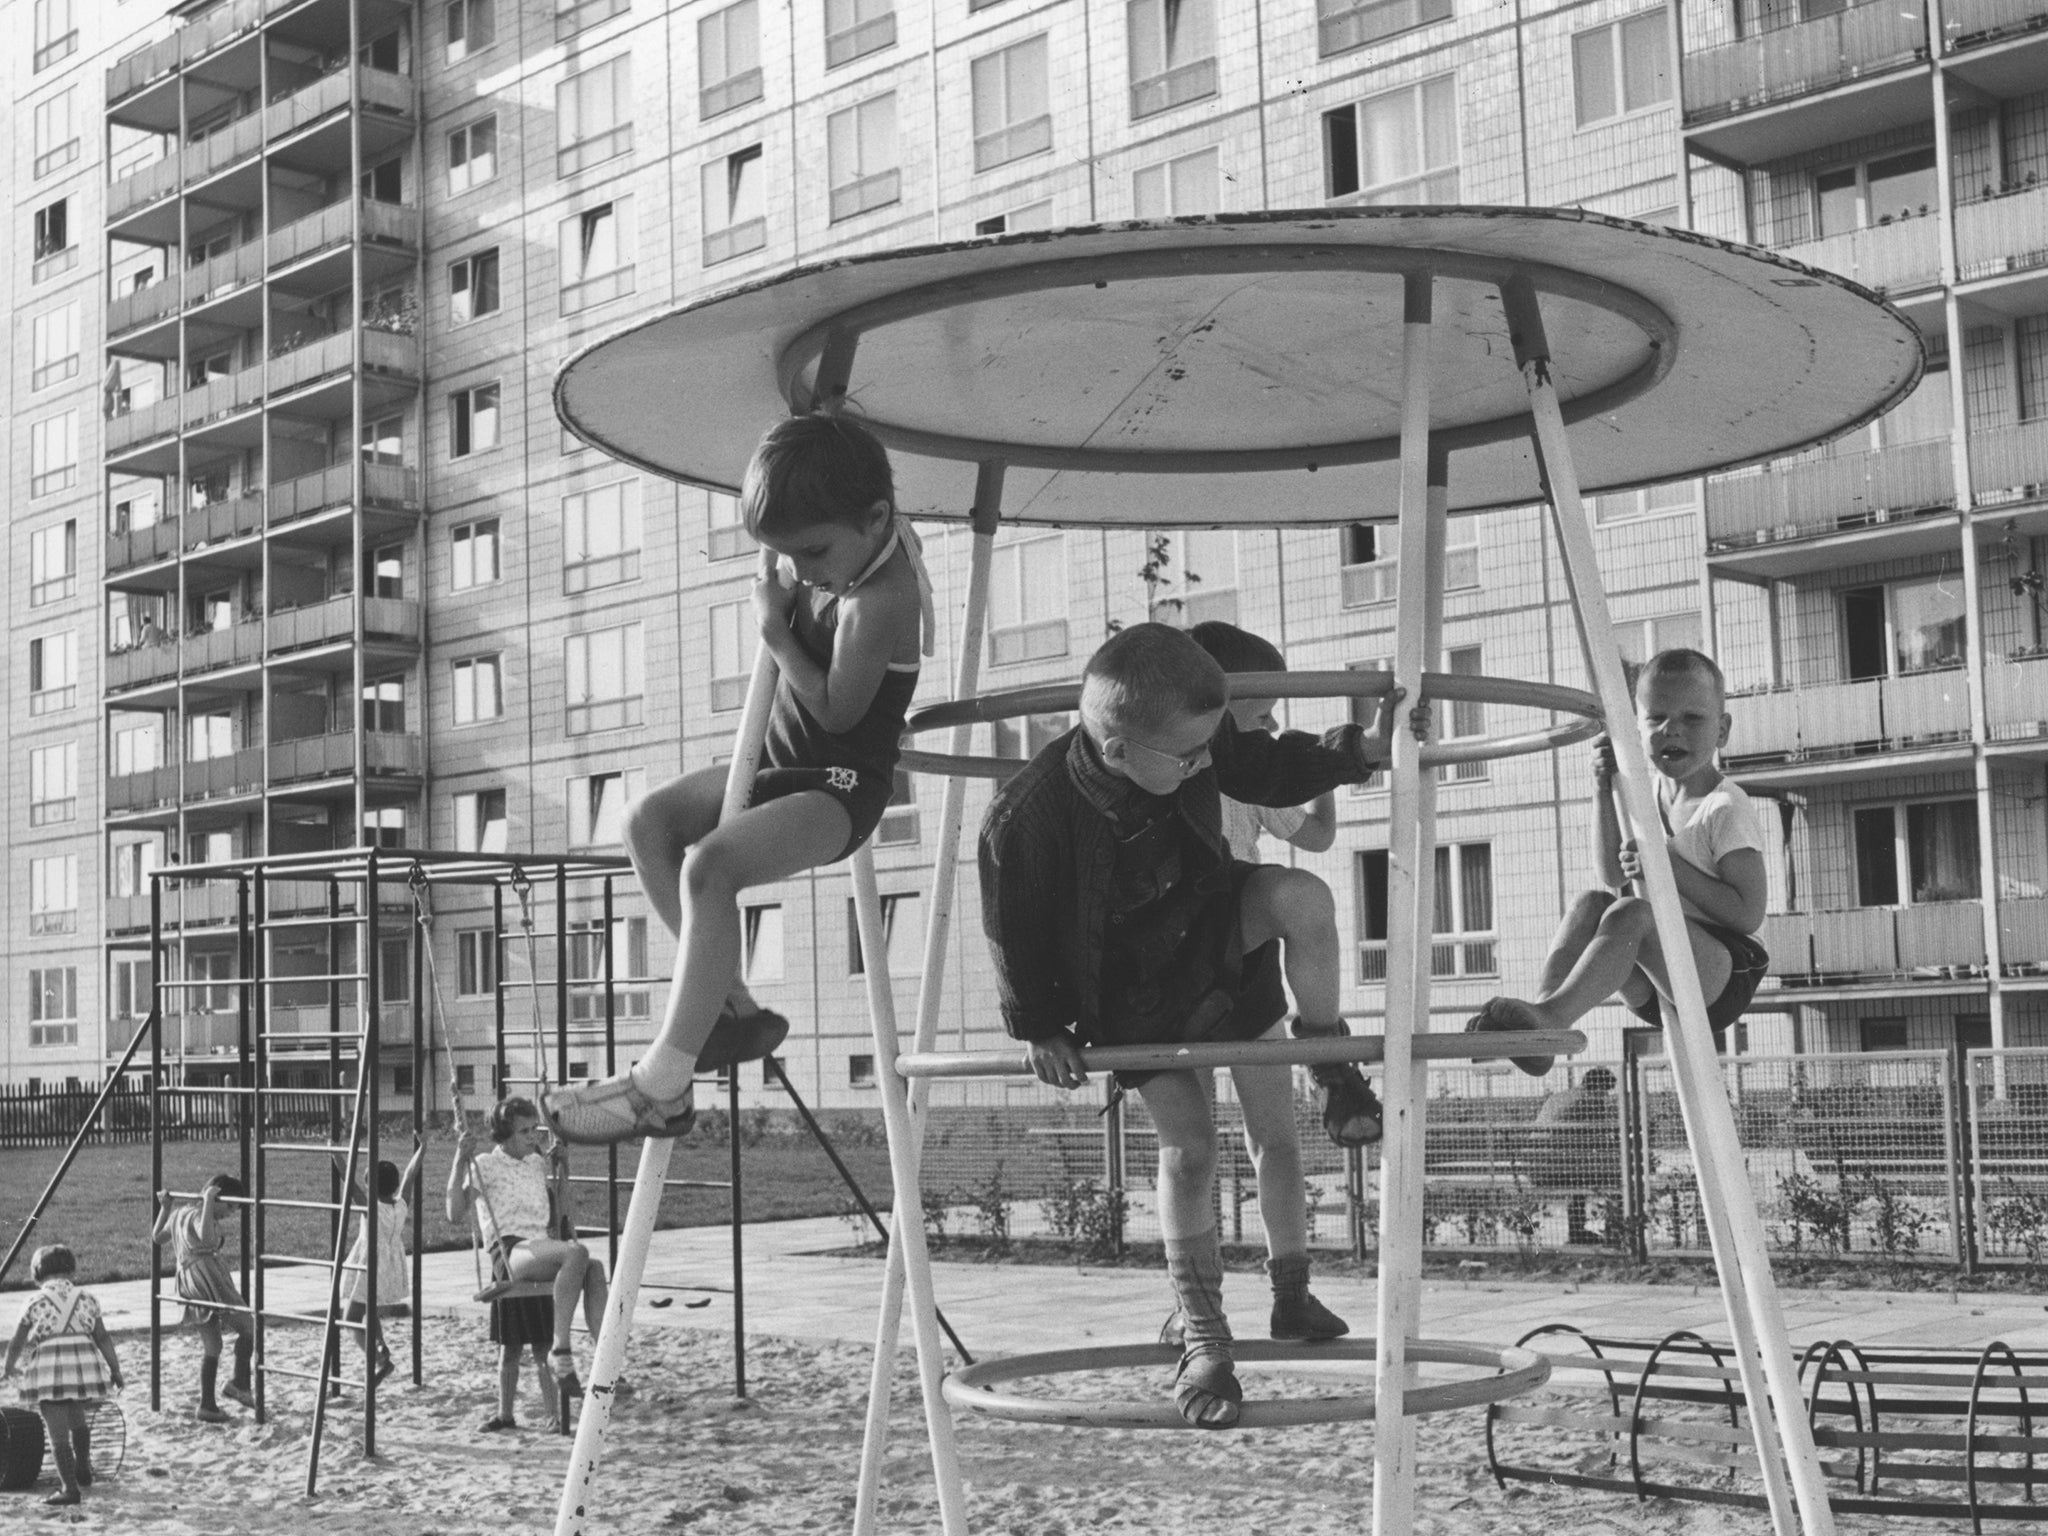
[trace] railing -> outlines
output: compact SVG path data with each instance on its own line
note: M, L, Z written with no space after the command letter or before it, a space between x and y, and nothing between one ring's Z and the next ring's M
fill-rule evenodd
M409 733L365 732L365 767L369 773L418 776L423 773L425 760L423 740L419 735Z
M2048 5L2042 0L1944 0L1942 12L1946 48L1968 47L1991 40L2003 33L2036 30L2048 26Z
M629 0L580 0L580 3L567 5L556 12L556 41L563 41L584 29L622 13L628 8Z
M159 280L148 287L121 294L108 307L108 335L118 335L136 327L162 318L177 311L180 300L180 290L177 284L168 280Z
M2048 736L2048 652L1987 659L1983 672L1988 733L1991 740L2021 740Z
M356 735L351 732L338 732L274 743L269 747L270 774L274 783L353 774L355 770ZM418 776L423 772L424 752L422 738L412 733L368 732L363 733L364 767L368 773ZM321 891L315 910L325 910L325 886Z
M1987 957L1982 907L1979 901L1950 901L1910 905L1895 911L1899 969L1908 974L1925 975L1937 972L1947 976L1981 972Z
M265 249L262 240L250 240L185 272L182 279L184 302L189 306L259 281L264 274Z
M366 327L361 333L363 366L369 370L407 377L416 377L419 372L419 345L415 336Z
M342 200L274 231L264 241L268 264L281 266L328 248L345 244L353 237L355 204Z
M175 70L180 60L180 38L175 33L136 50L120 59L108 69L106 80L106 101L110 108L129 95Z
M2048 264L2048 187L2037 186L1959 205L1955 211L1958 280L1965 282Z
M354 492L354 465L340 464L286 481L273 483L268 489L270 523L274 526L334 507L351 504Z
M176 518L166 518L146 527L108 535L106 560L108 571L113 572L167 558L180 548L181 527Z
M112 454L176 431L181 419L181 397L174 396L140 408L115 415L106 421L104 432L105 452Z
M352 639L354 634L354 594L345 593L320 602L297 608L271 612L267 621L269 646L273 652Z
M186 799L253 793L261 790L264 770L264 754L261 748L247 748L216 758L187 762L185 766L184 795ZM232 890L213 882L207 885L208 890L221 890L232 901Z
M1965 738L1970 727L1965 673L1956 667L1846 683L1813 685L1729 697L1727 706L1734 721L1728 758L1738 767L1768 761L1851 756L1896 747Z
M1735 42L1688 53L1684 62L1684 110L1687 123L1711 120L1785 98L1819 91L1863 76L1912 62L1926 52L1926 26L1918 1L1867 0L1844 10Z
M360 66L356 72L361 100L365 107L396 116L409 116L414 109L415 92L412 77Z
M1710 550L1722 552L1780 540L1815 537L1954 507L1954 483L1950 440L1945 438L1864 452L1839 452L1820 459L1786 462L1725 479L1709 478L1706 491L1706 529Z
M252 493L188 510L182 521L182 546L188 550L232 538L245 536L257 531L262 525L264 500L261 493Z
M1934 287L1940 282L1940 250L1938 214L1894 221L1779 247L1782 254L1804 263L1835 272L1884 293L1899 293Z
M1348 0L1318 0L1318 52L1324 59L1354 49L1377 39L1434 21L1449 19L1453 9L1451 0L1367 0L1363 3L1352 3Z
M183 648L184 666L187 674L257 661L263 654L264 626L259 622L241 622L219 629L207 631L187 639Z
M369 636L416 641L420 633L420 604L414 600L372 596L364 599L364 631Z
M143 772L113 776L108 779L107 802L110 811L135 811L175 805L179 794L179 770L173 765ZM126 898L143 904L142 925L146 927L148 897Z
M1980 901L1926 902L1902 907L1861 907L1769 915L1758 937L1771 954L1770 973L1788 986L1864 981L1933 980L1981 973L1987 958Z
M107 686L111 689L120 689L160 682L176 676L178 669L178 648L168 641L159 641L112 654L107 658L106 669Z
M373 200L363 200L360 204L363 239L415 248L421 243L421 214L417 207L405 204L391 204Z
M1131 87L1131 115L1134 120L1215 95L1218 89L1217 61L1212 57L1195 61L1152 77L1134 82Z
M2040 493L2048 483L2048 422L2036 422L1970 432L1969 455L1973 488L1978 500L2009 500Z
M354 353L352 335L345 331L316 339L269 358L267 378L269 387L274 393L288 391L334 373L346 371L352 366ZM365 341L373 333L365 332Z
M2048 897L2007 897L1999 902L2001 956L2006 975L2037 975L2048 969Z

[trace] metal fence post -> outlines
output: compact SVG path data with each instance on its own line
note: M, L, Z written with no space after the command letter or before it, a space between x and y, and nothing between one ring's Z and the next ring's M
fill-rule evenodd
M1350 1247L1354 1261L1362 1263L1366 1255L1366 1245L1364 1209L1365 1189L1365 1165L1363 1146L1352 1145L1344 1149Z
M1647 1262L1649 1160L1650 1154L1642 1100L1639 1041L1632 1033L1625 1033L1620 1089L1623 1178L1623 1207L1630 1255L1638 1262Z
M1976 1274L1979 1265L1975 1203L1973 1101L1966 1048L1958 1042L1946 1058L1945 1085L1950 1100L1946 1123L1948 1176L1957 1261L1965 1274Z
M1105 1079L1106 1106L1102 1116L1104 1134L1105 1182L1111 1203L1114 1253L1120 1259L1126 1252L1124 1185L1125 1159L1122 1096L1117 1092L1113 1077Z

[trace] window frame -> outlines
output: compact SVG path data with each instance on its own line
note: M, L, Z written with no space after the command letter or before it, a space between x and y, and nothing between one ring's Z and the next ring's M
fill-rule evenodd
M1015 531L997 543L991 555L990 590L987 661L990 666L1013 665L1071 654L1070 603L1070 574L1064 530ZM1058 541L1058 589L1060 613L1057 618L1024 618L1028 605L1026 558L1015 553L1029 546ZM997 620L999 607L1014 603L1020 621L1014 624L1000 624ZM1037 643L1041 634L1046 640L1057 639L1056 646ZM1009 582L1009 592L999 591L998 582ZM1014 559L1014 570L1005 572L1001 567Z
M30 858L29 932L32 936L75 933L78 926L78 855L68 853Z
M1673 101L1669 22L1665 6L1661 5L1573 31L1571 38L1571 55L1575 132L1615 126L1670 107ZM1663 94L1631 106L1628 102L1628 38L1654 35L1656 43L1655 75L1663 84ZM1604 49L1605 85L1611 96L1612 109L1597 116L1586 117L1582 68L1585 61L1581 48L1603 33L1607 35Z
M974 172L978 174L1053 150L1050 75L1049 34L1041 32L972 58L969 65L970 103L974 144ZM1019 92L1014 68L1031 56L1037 59L1036 93L1041 110L1027 116L1016 115L1015 99ZM983 81L991 81L1000 98L985 115Z
M582 69L560 81L556 87L555 112L559 135L556 156L557 177L569 177L632 152L634 119L630 52L623 52ZM596 115L601 105L609 105L609 115L600 123L583 123L585 115ZM603 103L583 98L598 95L599 76L604 76Z
M29 1047L33 1049L61 1048L78 1044L77 966L33 967L29 969ZM56 1012L45 1012L46 1006L54 1000Z
M507 851L509 835L509 793L504 787L489 787L475 790L459 791L452 796L455 847L458 852L503 853Z
M450 323L458 326L467 325L499 313L502 306L500 250L497 246L490 246L448 263ZM488 297L487 307L480 299L479 295Z
M1849 806L1849 838L1857 910L1898 910L1910 907L1982 901L1983 856L1975 800L1970 794L1932 794L1853 801ZM1961 895L1920 895L1914 881L1913 812L1945 809L1965 812L1958 820L1969 832L1969 858L1973 877ZM1882 811L1890 819L1891 871L1895 899L1890 901L1866 901L1869 890L1865 876L1862 818Z
M699 121L707 121L763 99L764 77L761 62L759 0L736 0L731 4L698 19ZM734 70L732 57L737 13L748 12L746 34L750 46L739 51L751 55L752 63ZM715 79L708 78L712 66L724 71ZM717 48L709 43L715 31Z
M78 688L79 650L76 630L60 630L30 637L28 653L29 677L29 714L34 717L76 707ZM61 681L52 681L53 670L61 674Z
M503 391L500 381L494 379L452 391L447 396L450 461L466 460L494 450L502 444ZM487 432L480 429L480 423L488 423ZM487 435L488 441L479 440Z
M828 72L893 46L897 40L895 0L823 0L825 68ZM851 7L853 19L837 18L846 24L835 27L835 11Z
M482 115L449 131L445 139L448 156L448 195L454 198L495 180L498 172L499 114L494 111ZM488 130L489 148L482 157L477 152L477 139L483 130ZM481 174L474 171L480 157L488 164ZM459 163L455 155L458 139L463 147Z
M1388 90L1372 91L1322 114L1326 200L1336 206L1383 206L1402 203L1455 204L1459 199L1462 176L1463 133L1457 71L1452 68ZM1419 143L1417 171L1379 182L1367 182L1369 120L1365 109L1406 96L1412 98L1410 124ZM1447 120L1453 142L1448 160L1429 162L1431 110L1429 93L1440 87L1449 93ZM1346 157L1339 154L1339 132L1349 125L1348 165L1356 186L1339 191L1338 172ZM1434 185L1448 178L1448 186Z
M707 612L706 658L709 670L710 710L717 714L739 709L744 704L759 647L758 627L751 621L751 605L747 600L709 605ZM721 666L732 666L736 670L720 671ZM726 625L730 633L721 633L721 623Z
M1212 145L1135 168L1132 173L1132 198L1133 216L1140 219L1155 219L1203 216L1223 211L1222 198L1223 173L1221 169L1220 146ZM1183 198L1182 174L1191 174L1196 162L1208 162L1207 197ZM1162 184L1155 196L1148 179L1156 177ZM1208 206L1192 206L1197 202L1206 202ZM1156 200L1156 208L1147 205Z
M1493 870L1493 839L1438 843L1431 939L1431 975L1446 980L1498 976L1500 936L1498 881ZM1355 911L1357 926L1357 981L1365 986L1385 983L1388 935L1371 933L1375 927L1390 930L1392 913L1386 882L1388 850L1362 849L1353 854ZM1485 899L1490 921L1481 927L1467 927L1469 865L1476 862L1485 864ZM1381 912L1375 915L1372 899L1376 868ZM1483 859L1467 859L1471 852L1483 854ZM1451 926L1442 926L1448 913Z
M891 978L915 978L923 972L924 894L921 890L880 894L880 901L889 971ZM855 898L847 897L848 940L848 977L864 977L866 973ZM907 909L917 920L899 932L898 918Z
M451 568L450 591L467 591L499 583L503 578L502 539L502 518L490 517L452 526L450 533ZM486 577L477 577L475 573L478 548L488 545L491 573ZM466 568L470 575L469 581L460 580Z
M77 86L73 84L65 86L34 104L32 116L33 180L40 180L77 162L82 152L82 139L78 127ZM56 135L69 135L59 140Z
M569 596L638 579L644 538L640 478L630 475L563 495L560 502L564 542L563 589ZM591 511L607 493L616 493L612 549L593 553L592 526Z
M560 313L566 317L617 299L634 292L635 270L631 197L621 195L573 212L559 221ZM599 231L605 227L603 221L609 221L609 236L614 258L610 266L595 268L588 265L600 243Z
M640 620L596 629L572 632L563 639L565 735L580 736L636 727L643 723L645 692L644 627ZM597 652L597 646L613 644L616 636L619 692L602 694L591 691L604 680L599 675L610 658ZM584 690L577 694L579 680Z
M74 821L77 815L78 792L77 745L74 740L30 748L29 799L29 826L36 827Z
M700 165L701 262L708 268L766 247L765 157L763 144L757 142ZM734 216L748 203L757 203L761 210L742 219Z
M76 487L80 478L79 410L71 407L30 422L29 497L33 500L61 494Z
M1220 94L1215 0L1127 0L1125 9L1130 118L1135 122Z
M35 0L33 12L33 40L32 73L40 73L76 52L79 40L76 12L77 0Z
M29 604L32 608L75 597L78 587L77 519L73 517L48 524L30 532ZM50 542L55 539L61 566L53 572L45 568Z
M504 683L502 653L481 653L454 659L450 662L451 694L451 724L457 727L487 724L504 718ZM493 706L488 712L480 711L479 681L485 675L489 676L490 700ZM464 707L465 697L468 701L467 713Z
M645 794L646 769L629 767L573 776L567 779L565 787L565 804L569 812L567 834L568 846L573 849L617 846L623 843L623 818L625 805ZM618 835L604 836L607 813L604 801L607 786L615 785L617 797L614 832Z
M896 93L893 89L870 96L829 114L826 119L828 208L829 222L836 224L901 202L902 164ZM871 156L876 168L868 170ZM869 144L871 136L881 142Z
M1327 59L1347 53L1381 39L1454 18L1454 0L1317 0L1318 58Z

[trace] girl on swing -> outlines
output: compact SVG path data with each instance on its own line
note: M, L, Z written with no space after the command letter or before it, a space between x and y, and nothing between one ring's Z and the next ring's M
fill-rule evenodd
M872 833L889 801L905 716L917 684L921 656L931 654L932 606L917 535L895 509L892 472L884 448L869 431L842 416L821 413L788 418L768 430L747 467L741 494L741 519L764 551L752 598L761 637L780 673L748 808L721 826L719 817L728 771L722 764L683 774L635 802L626 812L625 843L647 895L679 940L674 977L658 1038L630 1071L606 1080L549 1089L541 1102L550 1125L568 1143L600 1144L685 1134L694 1119L693 1074L772 1053L787 1032L787 1021L758 1007L735 981L743 949L738 893L851 855Z

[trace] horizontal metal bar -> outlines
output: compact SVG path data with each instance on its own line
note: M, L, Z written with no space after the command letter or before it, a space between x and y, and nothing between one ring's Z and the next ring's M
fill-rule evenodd
M1080 1052L1084 1067L1090 1071L1203 1069L1242 1065L1311 1065L1341 1063L1373 1064L1384 1059L1384 1038L1377 1035L1259 1041L1090 1047ZM1577 1030L1528 1032L1418 1033L1411 1038L1414 1057L1427 1060L1467 1060L1481 1057L1570 1055L1585 1050L1586 1037ZM1000 1051L962 1052L906 1052L897 1058L897 1071L905 1078L965 1078L1033 1075L1028 1048Z

